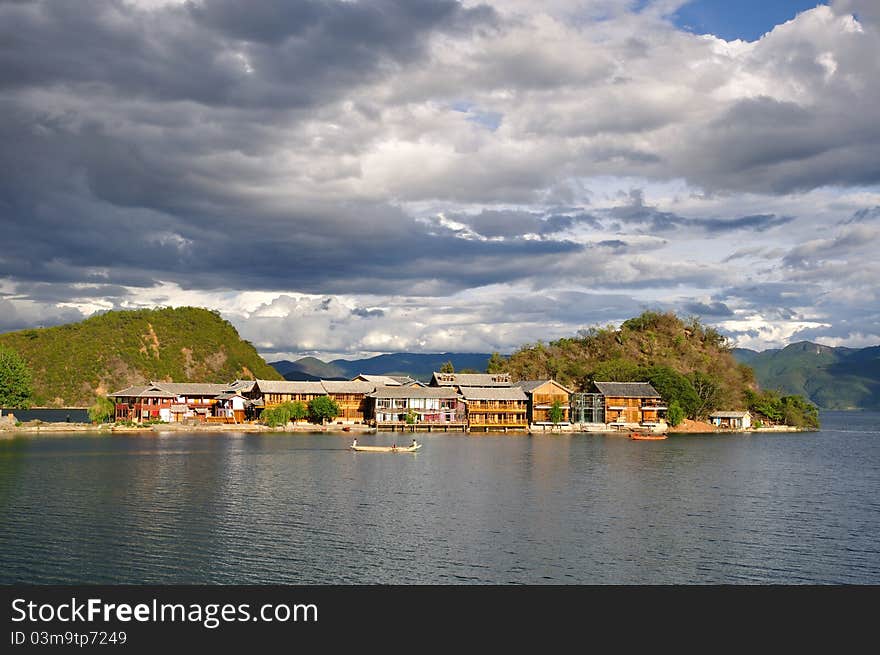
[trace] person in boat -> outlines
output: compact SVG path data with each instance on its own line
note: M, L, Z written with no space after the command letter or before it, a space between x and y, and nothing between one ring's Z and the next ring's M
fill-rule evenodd
M413 438L410 448L416 448L418 444L415 438Z
M355 437L352 442L351 447L353 448L357 447L357 440Z

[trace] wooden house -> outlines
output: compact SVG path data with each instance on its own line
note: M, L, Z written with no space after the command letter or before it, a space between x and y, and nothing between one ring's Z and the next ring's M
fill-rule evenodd
M751 426L751 414L747 411L717 411L709 414L709 421L714 425L721 428L738 430L749 429Z
M357 381L335 381L323 380L320 382L326 394L335 401L339 407L339 414L337 418L338 422L364 423L366 419L370 418L371 404L367 402L367 395L375 390L376 386L373 382Z
M371 413L378 429L446 429L453 428L464 429L466 425L465 405L456 390L446 387L396 386L377 387L368 397L372 403Z
M478 387L464 386L460 388L460 393L466 405L468 428L472 430L484 430L503 429L524 430L528 428L527 409L528 398L521 387Z
M128 421L141 422L147 420L159 420L167 422L177 422L192 418L203 421L215 415L219 401L217 396L229 390L229 384L198 383L151 382L147 385L134 385L109 395L113 400L116 408L115 415L117 421Z
M313 399L327 394L321 382L315 381L282 381L256 380L251 395L258 399L262 400L262 408L267 408L288 402L301 402L307 404Z
M458 388L467 387L508 387L512 386L511 378L509 374L505 373L493 374L462 374L451 373L433 372L432 379L429 386L438 387L454 387Z
M550 417L550 410L557 401L563 412L563 417L559 424L568 425L570 422L570 399L572 391L552 379L544 380L528 380L516 382L514 385L524 390L528 398L527 411L527 419L530 424L549 425L553 423Z
M172 405L178 405L178 413L180 403L176 403L178 396L152 383L148 385L132 385L109 395L115 406L115 421L123 421L140 422L146 420L162 420L169 422L175 420L172 414Z
M596 388L603 398L604 410L604 416L606 424L619 427L646 424L655 424L664 419L667 408L660 395L649 382L593 382Z

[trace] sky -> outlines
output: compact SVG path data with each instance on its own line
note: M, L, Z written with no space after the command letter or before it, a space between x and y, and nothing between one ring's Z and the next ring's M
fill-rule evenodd
M699 317L742 347L765 349L803 340L856 347L880 344L880 259L880 5L874 0L728 2L667 0L384 0L358 1L176 0L0 1L0 332L79 320L99 310L194 305L218 310L270 361L308 355L350 358L388 352L511 352L522 344L574 335L581 328L616 324L647 309Z

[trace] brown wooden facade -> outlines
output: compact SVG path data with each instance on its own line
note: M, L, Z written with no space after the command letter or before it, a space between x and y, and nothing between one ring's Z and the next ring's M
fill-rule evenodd
M339 414L336 422L357 423L365 423L371 416L371 402L368 402L367 395L375 390L376 385L370 382L358 381L330 381L322 380L320 384L324 387L326 394L336 402L339 408Z
M533 380L521 381L515 384L524 390L528 398L528 408L527 417L530 424L551 424L550 411L554 402L558 402L563 412L561 423L566 424L570 422L570 401L571 391L551 378L547 380Z
M461 387L460 392L467 406L467 418L469 430L524 430L528 428L528 400L524 391L518 387Z
M648 424L658 423L664 420L667 407L658 392L648 383L594 382L595 386L604 397L605 420L607 424L623 425Z
M301 402L307 405L313 399L327 394L321 382L313 381L277 381L257 380L253 392L257 398L262 398L263 408L268 408L289 402Z

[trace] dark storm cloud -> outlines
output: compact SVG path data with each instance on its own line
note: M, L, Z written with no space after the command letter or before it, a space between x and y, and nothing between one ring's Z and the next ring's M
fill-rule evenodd
M606 210L608 215L624 224L645 224L649 232L668 232L681 229L689 229L702 230L711 234L747 230L760 232L789 223L795 219L791 216L778 216L774 214L760 214L731 218L691 218L660 210L654 206L646 205L642 191L637 189L629 192L629 203Z
M205 0L146 12L120 0L79 0L75 2L43 2L0 6L0 89L60 85L90 85L100 90L166 100L190 100L204 104L258 107L292 107L313 105L386 74L387 64L410 63L421 56L427 36L434 31L463 31L479 25L491 25L495 14L486 6L467 10L451 0L381 0L365 3L337 2L283 2L268 0L243 3L220 0Z
M867 221L880 220L880 205L868 208L863 208L854 212L852 216L841 221L840 224L845 224L862 223Z
M684 304L682 309L687 313L716 318L734 316L733 311L727 305L722 302L713 302L709 304L698 302L693 302Z
M766 282L724 288L716 296L729 305L733 300L736 306L757 310L766 315L772 315L786 320L796 317L793 308L814 306L826 292L824 288L817 284L788 282Z
M356 316L362 318L377 318L382 317L386 314L382 309L368 309L360 307L357 307L351 310L351 315Z

